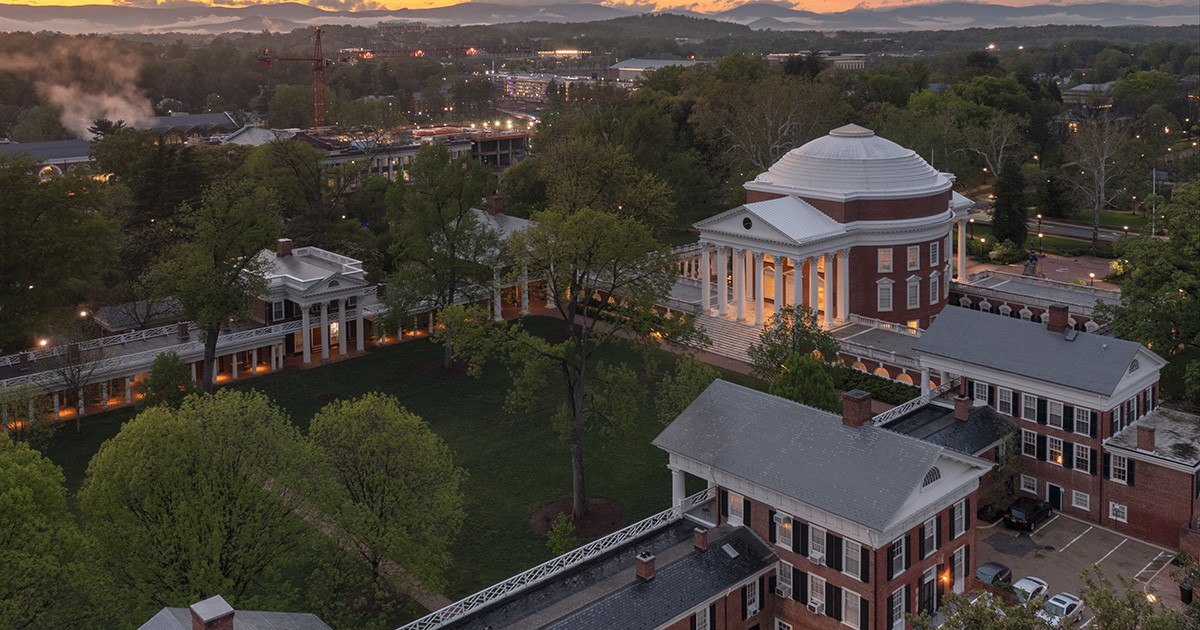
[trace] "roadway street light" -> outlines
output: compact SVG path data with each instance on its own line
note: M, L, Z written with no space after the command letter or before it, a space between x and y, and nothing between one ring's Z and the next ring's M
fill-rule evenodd
M1128 235L1128 229L1129 229L1127 225L1123 226L1124 237L1127 237Z
M1093 272L1089 272L1089 286L1090 286L1094 287L1094 283L1095 273Z
M975 222L975 218L971 218L970 220L969 218L969 234L970 240L973 240L973 226Z
M1042 213L1041 215L1040 213L1036 215L1038 221L1037 226L1037 230L1040 234L1041 230L1042 222Z
M1044 253L1044 239L1043 241L1044 234L1040 232L1038 233L1039 243L1039 249L1041 253Z

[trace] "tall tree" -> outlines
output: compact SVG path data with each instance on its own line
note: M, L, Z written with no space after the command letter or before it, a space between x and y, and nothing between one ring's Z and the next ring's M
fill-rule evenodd
M395 562L427 588L440 588L444 568L450 564L449 550L465 517L462 487L467 472L454 465L451 451L442 439L419 417L400 406L396 399L374 392L354 401L337 401L326 406L313 417L309 435L330 466L333 474L326 510L350 550L370 568L373 584L388 592L396 592L395 575L389 573L388 561Z
M771 383L768 391L773 395L789 399L816 408L836 413L841 411L841 405L832 379L821 363L811 354L792 353L781 365L781 371Z
M180 248L178 256L163 263L156 272L161 281L178 300L186 314L201 330L205 346L202 384L206 392L213 392L217 341L222 328L228 326L230 320L245 316L248 312L252 298L265 292L265 281L261 275L263 262L257 254L273 240L279 228L272 192L260 187L253 187L247 182L219 181L210 188L195 210L185 205L181 208L189 238Z
M1027 215L1025 199L1025 182L1021 165L1014 156L1009 155L1005 159L995 186L995 201L993 209L993 231L998 244L1009 240L1019 248L1024 248L1027 234Z
M966 148L981 157L990 173L997 178L1008 157L1016 157L1018 164L1024 157L1013 154L1021 153L1026 141L1022 129L1028 125L1028 118L1022 116L1001 111L996 111L991 114L983 127L972 127L964 131L967 141Z
M129 609L148 615L161 606L184 606L217 592L236 603L254 587L272 579L289 554L300 546L313 527L294 512L307 505L314 454L285 413L260 393L223 390L215 395L195 395L185 399L178 409L154 406L125 424L117 435L103 444L91 461L78 499L87 529L99 543L98 558L116 579L116 592Z
M773 380L779 375L786 360L793 354L817 354L822 362L835 363L840 361L838 354L840 347L835 339L820 327L816 312L800 304L782 309L768 318L761 331L758 343L751 345L747 350L754 373L765 380Z
M383 322L392 329L413 309L419 306L439 310L462 301L471 302L485 297L493 288L493 276L500 263L501 235L487 223L479 209L487 187L488 173L484 165L466 155L452 160L448 147L440 143L433 143L420 148L409 172L410 184L392 188L388 195L389 226L393 236L397 271L389 279L385 300L389 313ZM448 368L452 360L452 343L446 343L443 361Z
M542 173L546 180L547 208L559 213L571 213L584 208L630 217L652 226L660 226L669 221L673 211L670 187L652 173L635 164L629 152L621 145L602 141L595 136L576 135L553 143L537 158L542 161Z
M1080 124L1076 132L1071 135L1066 151L1077 169L1070 172L1086 208L1093 215L1093 227L1091 250L1095 252L1099 243L1099 230L1101 215L1112 203L1116 183L1129 167L1128 161L1120 159L1130 143L1130 139L1111 119L1109 114L1105 112Z
M6 433L0 433L0 565L3 569L3 577L0 581L0 626L7 628L85 627L98 622L100 597L106 590L106 577L93 566L94 541L81 532L75 517L68 508L63 474L60 469L26 444L12 441Z

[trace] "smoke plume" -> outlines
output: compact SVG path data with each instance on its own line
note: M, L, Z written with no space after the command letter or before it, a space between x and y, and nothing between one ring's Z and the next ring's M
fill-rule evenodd
M32 82L40 97L45 103L56 106L61 112L60 122L67 131L81 138L91 138L87 129L96 119L123 120L127 123L154 116L149 100L137 89L137 80L144 62L143 57L124 43L114 40L84 36L58 41L47 50L0 56L0 66L21 78Z

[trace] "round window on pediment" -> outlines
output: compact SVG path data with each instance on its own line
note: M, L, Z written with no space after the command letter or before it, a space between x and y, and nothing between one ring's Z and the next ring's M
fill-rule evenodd
M744 228L748 230L752 228L753 224L752 219L749 217L745 217L743 220L743 224Z

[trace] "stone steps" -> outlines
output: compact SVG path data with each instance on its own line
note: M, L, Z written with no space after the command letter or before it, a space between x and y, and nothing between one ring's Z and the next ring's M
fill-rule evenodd
M754 326L728 319L700 313L695 319L695 323L705 331L712 341L708 351L718 355L744 362L751 363L746 349L759 341L760 329Z

